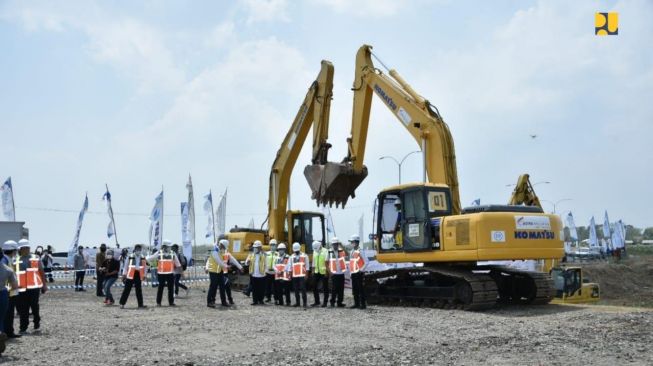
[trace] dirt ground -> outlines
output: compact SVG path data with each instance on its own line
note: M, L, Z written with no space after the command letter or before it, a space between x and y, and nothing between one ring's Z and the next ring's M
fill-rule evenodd
M328 364L351 365L397 365L401 364L486 365L653 365L653 310L608 306L564 306L510 307L482 312L469 312L419 308L381 307L373 306L365 310L310 308L306 310L271 305L251 307L249 298L235 292L236 307L226 310L206 308L205 283L197 283L189 297L177 299L178 308L154 307L154 289L145 289L147 309L137 311L133 293L126 309L103 306L92 290L78 294L70 290L53 290L41 298L42 326L41 334L30 334L9 343L0 363L15 365L198 365L253 365L268 364L317 365Z
M585 278L593 282L598 282L601 289L601 304L633 306L653 307L653 256L649 255L645 256L636 256L632 255L625 259L620 261L583 263L582 265Z

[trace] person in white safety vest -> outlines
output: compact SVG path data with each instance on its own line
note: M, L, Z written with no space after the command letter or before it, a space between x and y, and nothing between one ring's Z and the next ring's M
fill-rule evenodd
M220 239L219 242L219 252L223 260L224 264L222 268L223 276L223 281L224 295L226 295L229 305L234 305L234 301L232 296L231 287L231 282L229 278L229 273L232 266L236 268L239 273L243 273L243 267L233 255L228 251L228 247L229 241L226 239ZM221 300L223 304L225 300L222 292L220 292Z
M328 264L328 269L333 288L330 301L331 307L335 307L337 302L337 307L345 307L344 300L344 292L345 272L347 271L346 254L343 249L340 240L336 237L331 239L332 247L328 254L327 260Z
M266 270L265 293L265 302L270 302L273 294L273 289L275 277L274 263L276 259L277 253L277 239L271 239L269 243L270 250L266 254Z
M175 306L174 301L174 278L175 268L182 267L176 254L171 249L172 242L169 240L163 240L160 251L155 250L154 253L146 257L147 261L157 260L157 274L158 284L156 300L157 306L161 306L163 291L167 285L167 297L169 306Z
M121 309L124 309L126 303L133 286L135 289L138 307L139 308L146 308L147 306L143 304L142 289L142 282L145 278L146 270L147 266L145 257L142 253L142 244L136 244L132 253L127 256L123 265L122 277L125 286L122 293L119 303Z
M301 252L301 246L298 242L294 242L292 247L293 253L290 257L286 269L286 271L291 273L292 282L295 295L295 302L294 307L299 307L300 293L301 291L302 304L305 309L307 306L306 280L310 267L309 257L305 253Z
M262 305L266 304L263 302L265 291L266 259L265 253L262 252L262 241L256 240L253 245L253 252L248 255L245 264L249 267L250 280L252 285L253 295L252 294L253 301L251 305Z
M286 271L286 268L290 257L286 252L286 247L285 243L280 243L277 248L278 252L274 263L275 275L274 291L275 305L284 305L284 297L285 299L285 305L290 307L290 294L291 280L290 273Z
M364 290L364 270L367 264L367 259L361 252L360 247L360 239L358 235L352 235L349 241L352 246L349 259L349 269L351 277L352 288L352 292L354 299L354 304L349 308L355 308L366 309L366 300Z
M40 332L40 321L41 321L39 304L40 294L47 292L47 287L45 275L40 258L30 253L30 244L28 239L21 239L18 243L19 256L16 259L16 270L20 279L19 282L19 296L17 304L17 308L20 319L20 323L19 334L25 334L29 325L29 316L31 311L33 318L34 332ZM21 283L23 277L25 280Z

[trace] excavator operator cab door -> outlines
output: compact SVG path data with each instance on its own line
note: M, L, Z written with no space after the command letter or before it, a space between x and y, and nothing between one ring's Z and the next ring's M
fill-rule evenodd
M292 244L295 242L301 243L303 252L310 255L313 251L312 246L313 241L320 241L324 245L325 239L324 216L319 213L301 212L299 213L291 213L289 216L290 226L288 234L288 241L289 253L291 250Z

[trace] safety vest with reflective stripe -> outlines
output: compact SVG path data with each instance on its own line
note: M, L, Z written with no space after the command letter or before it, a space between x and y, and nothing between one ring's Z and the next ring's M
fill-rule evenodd
M306 269L305 256L302 252L299 256L295 255L293 255L291 260L292 262L292 277L305 277L306 275ZM299 261L296 260L299 259Z
M25 270L21 270L21 266L22 262L19 256L16 256L14 260L15 267L15 271L18 284L18 292L25 292L27 289L27 271Z
M145 279L146 266L146 262L145 258L141 256L140 265L138 269L135 263L135 256L130 255L128 259L128 264L126 278L132 280L133 280L136 272L138 272L141 280Z
M338 253L338 258L334 257L334 253L330 251L329 266L329 271L333 274L341 274L343 273L338 273L338 269L341 272L345 272L347 268L346 264L345 253L343 250L339 250Z
M259 253L259 273L263 275L265 275L265 265L266 263L265 259L265 254L263 253ZM253 254L249 254L248 258L249 268L249 275L254 274L254 268L255 264L256 254L252 253Z
M27 289L37 289L42 288L43 284L40 272L39 273L39 269L40 259L36 255L30 257L29 262L29 266L26 270L26 284Z
M159 257L157 265L157 274L172 274L174 271L174 254L171 253L165 254L161 250Z
M223 267L218 264L217 263L218 269L218 270L222 270L223 273L228 273L229 271L229 263L231 258L231 254L229 252L225 251L222 254L222 259L225 265L224 267Z
M277 256L278 258L278 253L276 252L268 251L270 252L266 252L266 265L268 269L272 269L276 260Z
M321 248L320 250L313 253L313 272L316 274L326 274L327 270L326 264L326 260L328 255L328 250L325 248Z
M364 265L365 263L361 255L360 250L353 250L351 253L349 263L349 267L350 273L358 273Z
M287 263L289 259L289 255L285 254L282 256L277 255L277 259L276 259L274 267L275 269L275 280L279 280L290 281L290 277L288 272L286 270Z
M213 273L218 273L222 270L221 269L219 265L216 261L213 256L213 250L209 255L207 261L207 268L208 272Z

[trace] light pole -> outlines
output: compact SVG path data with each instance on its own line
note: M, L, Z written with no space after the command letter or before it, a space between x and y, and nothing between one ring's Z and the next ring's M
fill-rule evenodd
M413 151L407 154L399 161L395 158L391 156L383 156L378 159L381 160L388 158L386 159L390 159L394 161L398 166L398 172L399 184L401 184L401 167L407 157L415 153L420 153L421 151L417 150L419 151Z
M540 200L543 202L547 202L553 205L553 211L552 213L556 214L556 208L559 203L566 201L570 201L573 199L569 198L565 198L554 202L553 201L545 200Z

